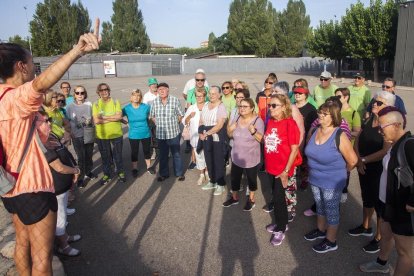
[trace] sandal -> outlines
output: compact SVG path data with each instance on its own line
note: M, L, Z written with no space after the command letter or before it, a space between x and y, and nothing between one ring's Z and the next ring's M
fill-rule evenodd
M80 250L70 247L70 245L67 245L66 247L62 249L63 248L58 248L58 253L64 256L71 257L75 257L80 255Z
M81 239L81 235L75 234L77 235L68 235L67 240L68 243L71 243L79 241Z

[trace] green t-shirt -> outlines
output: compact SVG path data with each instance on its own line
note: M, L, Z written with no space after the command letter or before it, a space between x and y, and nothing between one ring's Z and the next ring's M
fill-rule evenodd
M56 108L57 109L52 110L48 108L45 108L45 110L48 115L48 117L52 119L51 126L51 131L59 138L63 138L65 131L64 127L63 126L63 122L64 116L60 110Z
M194 89L190 89L187 94L187 98L186 102L192 105L196 103L196 98L195 94L196 88L192 88ZM209 99L208 97L209 87L205 86L206 95L205 99L206 103Z
M235 93L230 93L227 97L223 94L221 98L222 103L223 103L226 108L227 114L228 119L230 116L231 111L236 107L237 103L235 97L234 98Z
M317 106L318 107L325 103L326 99L327 99L332 96L335 96L335 91L338 87L336 85L330 84L330 86L324 89L319 85L316 86L313 91L313 98L315 99Z
M348 124L350 130L352 131L353 127L361 127L361 118L358 112L354 111L354 110L351 106L350 108L344 111L341 111L341 115L343 119L345 119Z
M354 110L358 111L361 118L363 118L366 108L369 104L371 100L371 93L368 87L364 85L360 87L354 86L356 85L352 85L348 87L348 88L350 92L350 97L349 104Z
M96 137L99 139L114 139L123 136L121 121L115 122L109 122L102 124L96 124ZM93 104L92 112L93 116L98 116L96 115L101 114L104 116L109 116L114 115L117 113L122 113L120 102L111 98L108 102L103 102L102 99L98 99L98 101Z

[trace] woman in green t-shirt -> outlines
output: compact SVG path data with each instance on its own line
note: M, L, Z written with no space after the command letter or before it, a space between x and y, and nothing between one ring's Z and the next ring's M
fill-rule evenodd
M352 108L349 104L350 96L350 92L348 88L339 88L335 90L335 96L339 97L340 100L342 104L341 112L341 116L345 119L348 124L352 137L352 142L353 142L356 136L357 136L361 129L361 119L359 113Z

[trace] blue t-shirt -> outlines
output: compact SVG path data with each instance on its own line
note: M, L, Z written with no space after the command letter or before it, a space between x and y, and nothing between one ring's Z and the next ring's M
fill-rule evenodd
M131 103L127 105L122 109L123 116L127 116L129 123L129 132L128 137L131 139L141 139L150 137L150 130L148 124L148 120L150 109L149 105L141 103L138 108L134 108Z

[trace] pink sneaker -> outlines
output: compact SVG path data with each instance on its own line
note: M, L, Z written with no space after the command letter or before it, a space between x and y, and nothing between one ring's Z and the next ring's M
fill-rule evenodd
M276 226L276 224L270 224L266 226L266 231L270 233L273 233ZM288 229L288 225L286 225L285 232L288 231L289 227Z
M311 210L313 209L308 209L304 211L304 215L308 217L314 216L317 214Z
M270 241L270 242L273 246L277 246L280 245L285 237L285 234L281 231L277 232L274 232Z

